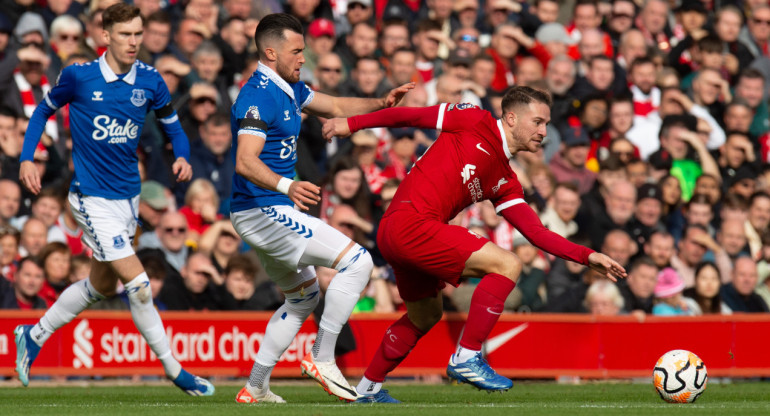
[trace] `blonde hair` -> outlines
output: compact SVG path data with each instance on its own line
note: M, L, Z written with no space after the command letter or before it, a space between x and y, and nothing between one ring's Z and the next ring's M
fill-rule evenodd
M217 193L216 189L212 183L208 180L204 178L200 178L193 181L190 185L185 195L185 205L190 206L192 199L196 196L200 195L201 193L208 192L212 195L215 206L218 210L220 204L219 197Z

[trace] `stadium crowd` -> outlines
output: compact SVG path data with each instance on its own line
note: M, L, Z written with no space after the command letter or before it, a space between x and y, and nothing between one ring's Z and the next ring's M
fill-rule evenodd
M191 147L192 183L176 183L170 169L174 156L152 113L138 139L142 185L138 215L142 228L133 242L150 279L156 306L162 310L273 310L283 304L283 296L265 274L228 219L234 164L229 152L232 139L229 110L240 89L258 65L253 35L261 17L272 12L290 12L304 24L306 45L302 79L318 91L335 96L378 97L411 80L417 84L400 105L414 107L460 102L474 104L499 116L503 91L516 84L549 91L554 101L546 143L538 153L520 152L511 162L529 202L549 229L577 243L605 252L628 269L629 277L615 285L586 267L543 254L496 214L489 201L468 208L453 221L517 254L525 266L505 309L509 312L582 312L602 315L629 314L687 315L770 311L770 7L767 0L726 1L536 0L530 3L505 0L133 0L145 19L141 60L157 69L167 84ZM104 52L100 14L116 0L0 0L0 268L0 309L46 309L69 284L89 276L89 255L65 197L72 174L67 108L51 118L33 159L43 178L43 190L35 196L19 183L19 156L28 119L65 66L92 61ZM403 178L436 137L437 131L408 128L363 130L348 138L326 142L321 134L322 118L304 115L298 146L297 178L322 185L322 201L310 211L370 250L376 266L356 312L404 310L392 273L374 244L379 221ZM477 280L469 279L445 290L445 311L467 311ZM91 308L128 309L127 296L120 293ZM322 290L337 271L323 268L318 271Z

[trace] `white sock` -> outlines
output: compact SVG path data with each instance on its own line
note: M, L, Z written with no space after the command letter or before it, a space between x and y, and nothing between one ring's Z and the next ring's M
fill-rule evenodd
M172 380L176 379L182 370L181 364L173 357L162 321L152 301L152 295L147 274L143 272L128 283L124 287L128 295L131 313L135 325L146 341L163 365L166 375Z
M353 310L370 278L373 265L371 256L366 249L357 244L350 249L340 261L337 267L338 272L329 285L325 295L325 305L319 328L320 339L317 339L318 347L314 344L313 353L314 358L322 362L334 361L334 352L338 336L343 326L348 320Z
M278 361L281 356L291 343L302 325L318 304L320 292L317 282L301 291L285 294L286 300L282 306L272 315L266 329L264 338L255 359L255 365L252 371L258 369L257 364L272 369ZM264 376L255 375L254 383L250 381L251 385L258 386L261 381L259 377L269 377L269 372Z
M356 388L357 393L361 395L372 395L378 393L381 389L382 383L372 381L368 379L364 376Z
M41 347L53 333L60 328L71 321L81 312L105 297L94 289L88 278L72 284L64 290L57 300L48 310L45 314L31 330L31 338Z
M467 361L475 357L480 351L476 351L465 348L458 346L456 352L451 358L453 363L457 364L458 363L462 363Z

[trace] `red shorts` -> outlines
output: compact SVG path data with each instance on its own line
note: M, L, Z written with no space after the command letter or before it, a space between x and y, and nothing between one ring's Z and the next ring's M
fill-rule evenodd
M467 259L489 241L463 227L451 225L432 219L422 217L413 211L406 209L390 212L380 223L377 238L378 249L393 268L400 295L405 301L416 301L430 297L435 297L447 283L457 286Z

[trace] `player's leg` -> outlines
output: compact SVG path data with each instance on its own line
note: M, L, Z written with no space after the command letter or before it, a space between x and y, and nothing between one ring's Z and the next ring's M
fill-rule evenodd
M14 332L17 349L17 372L24 387L28 385L30 368L43 345L55 331L71 321L81 312L96 302L115 293L117 281L117 277L104 265L97 261L91 260L91 276L67 287L39 321L34 325L19 325Z
M264 253L258 252L260 259L268 274L284 293L286 299L284 303L271 317L268 323L263 341L260 347L246 385L236 396L236 401L242 403L257 403L261 402L278 403L286 403L281 397L271 392L269 388L270 374L283 353L291 343L302 325L316 307L320 296L320 290L315 279L315 274L313 268L305 268L299 273L284 268Z
M206 380L191 374L184 370L181 365L172 354L164 326L158 312L153 303L149 279L137 255L133 254L127 257L111 261L110 266L123 283L129 300L131 314L134 324L163 365L164 370L168 378L189 395L198 396L214 395L214 386Z
M487 243L467 259L463 276L482 278L473 294L466 324L456 353L451 356L447 371L449 376L461 382L469 383L481 389L490 390L508 390L513 383L507 378L497 375L481 356L481 347L502 313L505 300L513 289L521 271L521 262L514 254L492 243Z
M365 248L352 241L337 230L321 222L314 230L314 234L308 243L300 260L300 265L315 265L333 268L337 271L326 291L324 311L320 320L318 333L311 353L304 357L302 364L302 372L316 380L328 392L348 401L355 400L357 395L337 367L334 354L336 343L343 326L347 321L370 277L373 266L371 256Z
M363 378L356 388L359 395L357 402L365 403L367 402L398 403L399 401L392 398L387 391L381 388L386 376L404 360L415 346L421 337L425 334L442 318L443 306L441 291L435 295L416 301L405 301L407 308L407 313L389 327L384 336L378 349L366 370Z

